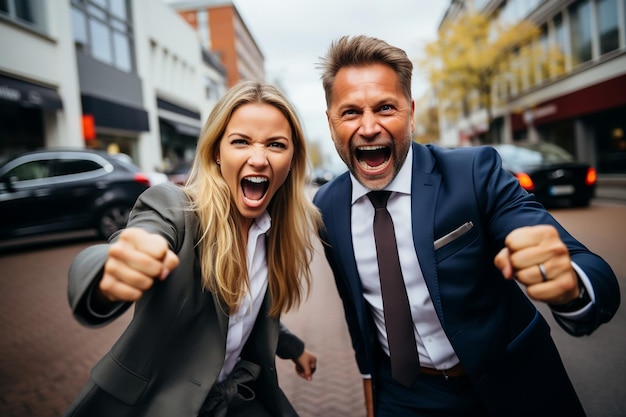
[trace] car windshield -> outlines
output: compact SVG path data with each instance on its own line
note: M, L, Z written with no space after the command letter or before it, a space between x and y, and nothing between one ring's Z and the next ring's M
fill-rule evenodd
M574 162L573 156L563 149L555 145L548 143L538 143L534 144L512 145L506 144L497 146L498 151L504 160L521 166L547 164L569 162Z

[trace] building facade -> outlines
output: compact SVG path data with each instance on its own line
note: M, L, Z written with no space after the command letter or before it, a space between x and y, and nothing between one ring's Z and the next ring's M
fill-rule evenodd
M240 80L264 80L265 76L263 55L236 8L231 0L168 0L169 4L197 31L203 43L214 53L219 57L228 74L228 87Z
M226 85L226 70L210 52L204 49L197 35L177 13L159 0L60 0L53 3L43 0L9 0L0 3L0 44L4 53L0 63L0 153L4 158L12 153L43 147L61 146L94 148L127 154L146 171L164 170L183 160L192 158L202 123Z
M31 0L11 0L0 3L0 48L3 52L0 61L0 145L0 156L44 146L81 145L81 116L80 94L69 7L52 7L50 2Z
M442 22L453 19L460 13L475 10L508 22L529 19L541 29L540 44L558 48L564 57L563 72L558 75L545 74L535 67L528 67L523 76L504 74L493 87L493 98L497 105L493 107L494 121L490 130L496 142L513 142L519 140L535 140L555 143L567 149L580 160L596 165L601 180L622 179L626 177L626 0L475 0L471 1L452 1ZM467 116L454 120L440 119L441 143L452 146L462 146L469 143L480 144L485 128L485 111L476 110Z

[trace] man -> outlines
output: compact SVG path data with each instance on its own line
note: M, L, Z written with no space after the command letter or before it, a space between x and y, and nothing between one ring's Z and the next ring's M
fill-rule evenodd
M412 143L414 104L410 93L412 65L405 52L373 37L344 37L333 43L321 64L329 127L335 147L350 171L319 189L314 200L322 212L325 225L322 236L344 309L360 371L363 375L368 416L585 416L550 334L549 326L528 298L548 303L558 323L574 336L589 334L613 316L620 302L617 279L609 266L575 239L503 169L497 153L490 147L447 150L435 146ZM396 336L402 308L406 309L409 336ZM394 230L399 256L394 244L382 240L384 231ZM401 292L389 282L399 281L385 276L394 269L398 271ZM393 223L378 226L388 211ZM389 266L385 263L398 256L400 266Z

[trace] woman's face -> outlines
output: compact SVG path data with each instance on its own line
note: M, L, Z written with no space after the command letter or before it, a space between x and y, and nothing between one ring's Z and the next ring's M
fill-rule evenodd
M286 179L290 170L294 153L294 145L291 128L287 118L274 106L264 103L246 103L234 111L221 139L216 159L219 163L222 175L229 186L232 196L238 210L245 219L250 219L245 223L248 227L253 220L265 211L276 192Z

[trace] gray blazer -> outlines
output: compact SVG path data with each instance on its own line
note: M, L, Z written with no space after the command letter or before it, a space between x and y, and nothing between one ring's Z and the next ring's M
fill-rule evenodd
M140 196L131 214L128 225L141 228L163 236L180 259L180 265L163 281L159 281L136 302L133 319L123 334L106 355L92 369L90 379L66 412L66 416L104 417L121 416L178 417L197 416L223 365L228 321L228 317L215 294L202 290L200 267L196 251L198 221L193 212L187 210L187 198L177 186L170 184L152 186ZM271 298L267 292L257 320L242 353L242 358L260 365L262 371L253 386L256 396L274 416L298 416L278 385L275 363L277 349L289 358L294 359L302 352L304 345L299 339L280 326L278 318L268 318ZM97 326L109 323L129 308L132 303L121 303L110 311L100 314L89 306L92 290L101 277L109 244L100 244L86 249L77 256L69 271L68 297L73 312L78 321L89 326Z

